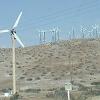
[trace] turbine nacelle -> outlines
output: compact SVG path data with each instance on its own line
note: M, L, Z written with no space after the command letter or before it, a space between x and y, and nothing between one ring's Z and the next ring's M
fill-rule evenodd
M12 36L12 34L15 35L12 33L16 33L16 31L17 30L14 29L10 30Z

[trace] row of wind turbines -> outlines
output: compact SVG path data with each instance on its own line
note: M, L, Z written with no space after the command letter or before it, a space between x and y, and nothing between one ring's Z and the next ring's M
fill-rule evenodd
M57 27L55 28L54 28L48 31L44 30L39 30L39 43L41 44L46 43L46 33L49 33L47 32L51 33L52 36L51 39L52 37L51 42L55 42L59 41L59 36L60 38L59 33L59 28Z
M69 32L66 32L66 37L65 35L66 39L66 40L77 39L91 39L100 38L100 32L99 27L100 29L99 25L96 24L88 27L86 27L81 25L79 29L81 29L77 31L77 29L75 28L71 28L73 29ZM50 30L41 30L37 31L39 32L39 44L43 44L47 43L47 41L46 37L49 32L51 35L51 43L53 43L59 41L61 38L62 34L59 33L61 33L59 28L57 27L54 28Z
M88 26L86 27L81 25L80 28L80 30L79 31L75 31L78 29L72 28L72 31L67 34L67 40L76 39L95 39L100 38L100 31L99 27L100 29L99 25L95 24L96 25Z

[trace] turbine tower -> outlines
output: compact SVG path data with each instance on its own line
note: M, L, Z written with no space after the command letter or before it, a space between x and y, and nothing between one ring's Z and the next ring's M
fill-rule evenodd
M52 34L52 42L55 42L55 29L51 30Z
M16 39L23 48L24 48L24 46L22 42L18 36L17 36L15 28L17 27L22 14L22 13L21 11L13 27L11 28L13 29L7 30L9 29L5 30L0 30L0 33L4 33L9 32L11 33L12 43L12 50L13 58L12 56L13 69L13 94L17 93L16 92L16 74L15 69L16 71L15 66L15 41Z
M58 42L60 40L59 36L60 38L59 33L59 28L57 26L56 31L56 38Z
M59 28L57 27L55 28L53 28L51 32L52 32L52 41L55 42L59 41Z
M81 27L81 34L83 40L84 38L84 29L82 25Z
M54 41L54 30L51 29L51 30L48 31L51 33L51 43L55 42Z
M42 44L42 35L40 30L39 33L39 43Z
M81 28L82 39L83 39L87 38L86 37L85 38L86 34L85 32L88 30L84 27L82 25Z
M46 40L46 33L47 32L43 31L43 41L45 44Z
M46 31L42 30L39 32L39 33L40 42L43 43L41 42L45 43L46 41Z
M73 27L72 26L72 31L73 39L75 39L75 31Z

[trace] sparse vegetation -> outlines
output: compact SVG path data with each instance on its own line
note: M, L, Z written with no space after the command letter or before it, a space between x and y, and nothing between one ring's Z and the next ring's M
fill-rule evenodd
M37 93L41 92L41 89L26 89L25 92L28 93Z
M32 78L28 78L27 81L32 81Z
M100 85L100 82L92 82L91 85Z
M56 43L53 45L52 43L52 47L48 48L43 47L42 49L38 46L33 48L33 47L26 48L18 52L18 49L16 49L17 53L16 55L18 55L16 58L17 62L16 63L16 73L17 89L21 88L20 94L24 96L30 97L34 95L32 99L36 96L44 97L44 100L67 100L67 91L65 91L64 84L68 79L69 82L72 77L74 91L71 92L71 100L85 100L88 98L86 97L96 96L100 95L100 90L99 92L100 87L99 76L100 69L99 68L99 61L100 57L99 50L99 46L94 46L98 44L100 44L100 41L94 41L96 40L89 41L81 40L77 40L77 44L74 40L72 44L70 40L71 46L67 43L68 41L59 42L59 43L56 48ZM8 86L12 86L12 65L11 56L8 55L7 51L5 55L7 56L7 60L5 62L4 57L0 60L3 61L4 59L4 62L0 62L1 66L1 71L5 72L2 75L1 73L1 77L2 81L4 78L4 82L0 81L2 82L0 83L2 87ZM72 71L71 75L70 73L71 69ZM69 53L70 55L70 61L69 58ZM33 86L32 88L27 88L30 87ZM85 41L85 43L81 42ZM9 76L5 76L8 75L9 73ZM10 50L9 53L11 52ZM4 74L7 73L6 75Z
M36 77L35 80L40 80L41 78L40 77Z

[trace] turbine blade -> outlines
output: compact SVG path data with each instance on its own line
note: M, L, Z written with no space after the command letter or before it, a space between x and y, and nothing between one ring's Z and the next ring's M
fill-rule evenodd
M22 12L20 12L19 16L18 16L16 21L13 27L13 29L17 27L22 14Z
M5 33L11 31L9 30L0 30L0 33Z
M18 36L14 33L14 36L21 46L24 48L24 46L22 42Z

